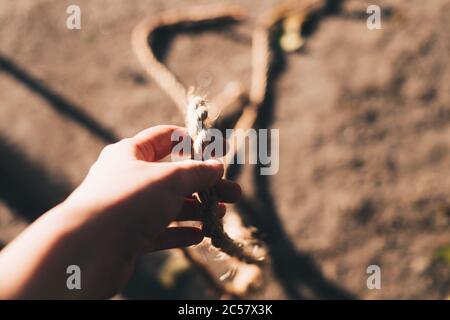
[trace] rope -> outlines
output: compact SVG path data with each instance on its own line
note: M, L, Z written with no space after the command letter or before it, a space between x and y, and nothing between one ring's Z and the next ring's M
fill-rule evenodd
M204 191L198 192L198 197L202 207L203 215L203 231L206 237L209 237L213 246L220 249L227 254L249 264L258 264L262 263L263 259L254 256L246 251L243 244L232 239L225 233L222 221L218 217L218 198L215 189L214 188ZM189 95L188 100L188 106L186 120L186 125L189 133L192 139L192 159L201 160L205 160L203 157L203 151L207 145L208 127L207 128L208 110L207 101L202 97L194 95Z
M169 69L165 65L158 61L148 44L149 39L155 30L163 26L171 26L186 23L196 23L216 20L219 19L226 19L239 20L244 16L244 12L240 7L232 5L216 5L214 6L209 6L207 10L203 7L193 7L173 10L165 12L155 17L150 17L144 20L135 27L132 33L132 47L139 61L146 71L169 96L174 101L180 112L184 115L186 111L187 99L187 91L185 87Z
M157 17L145 19L134 28L132 35L132 47L138 59L148 73L171 98L185 118L189 134L192 139L193 152L192 159L203 160L203 151L206 144L207 132L208 106L206 100L187 91L185 87L166 66L158 61L148 44L148 39L157 28L184 23L194 23L227 18L235 20L242 18L245 14L240 7L227 5L208 6L208 9L196 7L165 12ZM211 239L211 244L229 255L249 264L260 264L262 260L245 251L242 243L235 242L225 233L222 221L219 220L217 215L218 201L217 195L214 189L198 192L198 197L202 207L203 215L203 228L205 235Z
M170 97L175 103L180 112L185 116L186 124L192 140L193 152L192 159L204 160L202 156L207 143L207 137L208 103L201 97L189 93L185 87L169 69L157 60L148 43L151 36L155 30L163 26L202 22L223 19L239 20L246 15L240 7L231 5L217 5L186 8L165 12L156 17L148 18L137 25L132 34L132 47L138 59L147 72ZM297 14L306 15L324 5L325 0L310 0L305 2L289 1L269 10L253 33L252 40L252 66L251 85L248 104L244 107L240 117L233 128L247 130L254 126L259 110L265 99L271 58L270 53L270 29L277 23L293 13ZM238 260L251 264L261 264L262 260L245 251L244 244L233 240L225 232L222 222L218 219L217 210L218 199L215 188L197 193L204 214L203 229L206 236L211 238L212 245ZM239 88L213 102L214 107L220 106L224 107L232 103L245 93ZM235 143L235 139L233 135L228 142L230 147L225 160L225 169L242 146ZM203 267L202 263L190 255L190 260ZM212 278L206 271L207 278Z

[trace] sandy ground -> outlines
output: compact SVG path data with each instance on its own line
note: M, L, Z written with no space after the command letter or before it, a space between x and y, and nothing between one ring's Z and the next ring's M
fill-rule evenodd
M450 243L450 75L449 0L373 1L383 8L383 30L368 31L364 14L345 5L316 16L308 27L306 46L301 53L277 56L278 75L273 80L273 101L264 110L260 125L280 129L280 169L278 174L270 177L253 176L251 168L246 168L240 178L248 197L239 205L247 221L258 228L271 250L272 268L267 269L265 286L249 296L255 298L335 298L352 296L365 299L384 298L447 298L450 293L450 270L448 262L436 258L440 249ZM182 124L182 120L172 102L142 70L131 50L130 31L141 18L170 8L209 3L213 1L78 0L82 13L82 30L70 31L65 27L66 9L73 1L59 0L0 0L0 242L7 243L34 218L64 198L81 180L103 146L116 137L126 137L150 126L166 123ZM164 60L186 84L207 85L212 97L230 81L238 79L249 85L250 73L250 34L256 18L277 1L239 1L252 12L249 21L229 28L178 35L170 42ZM183 276L172 289L166 289L148 269L160 270L167 256L159 253L142 259L125 295L131 298L166 297L201 298L212 297L195 271ZM372 264L380 265L382 273L382 290L368 290L366 268Z

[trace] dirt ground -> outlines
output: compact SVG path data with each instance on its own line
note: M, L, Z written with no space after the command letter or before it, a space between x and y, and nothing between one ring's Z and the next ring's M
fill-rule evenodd
M273 99L259 124L280 130L280 169L278 174L264 177L252 175L252 168L246 168L240 178L247 196L240 206L247 221L258 228L271 253L272 267L267 269L264 287L248 296L252 298L331 298L394 299L398 298L443 299L450 295L450 262L438 256L450 242L450 73L449 0L376 0L382 9L382 30L367 30L365 11L355 11L349 4L334 5L313 18L306 31L306 45L300 53L276 56L280 73L272 79ZM159 124L182 124L182 120L172 102L144 72L131 50L130 32L140 19L167 9L218 1L158 0L116 0L76 1L82 11L82 29L70 32L65 26L66 8L74 1L58 0L0 0L0 242L5 244L15 237L30 221L63 199L82 179L104 145L118 137L130 136L145 128ZM251 10L251 17L247 22L214 30L178 34L167 49L164 61L185 83L199 86L207 84L208 93L214 97L229 81L242 80L248 87L250 79L250 37L256 18L278 1L234 1ZM167 262L166 253L144 257L123 296L131 298L165 297L202 298L214 297L203 289L199 275L179 279L178 290L164 288L148 270L159 268ZM380 265L382 274L382 290L368 290L366 268L373 264Z

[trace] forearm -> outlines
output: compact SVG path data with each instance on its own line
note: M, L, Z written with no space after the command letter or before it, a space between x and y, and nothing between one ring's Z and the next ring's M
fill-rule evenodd
M52 299L81 298L104 298L116 288L108 288L108 279L101 278L111 276L108 272L115 259L128 259L132 265L133 253L122 245L127 241L122 241L123 235L115 232L109 232L99 237L98 230L103 230L97 226L103 222L84 219L90 215L83 210L76 209L64 202L48 212L35 222L0 253L0 298L5 299L21 298L28 299L41 299L48 298ZM81 290L69 290L67 286L67 268L71 265L78 265L81 270ZM116 250L114 255L107 254L112 250ZM108 226L104 226L106 231ZM100 280L101 285L97 285Z
M206 161L158 162L170 153L173 147L172 134L183 128L172 126L159 126L142 131L133 137L108 146L102 152L82 183L65 202L43 215L0 253L0 298L6 299L19 298L59 298L109 298L121 290L131 275L135 260L139 255L149 252L193 245L202 241L204 235L200 228L184 226L167 228L171 221L199 221L203 218L199 212L197 203L190 198L193 193L215 187L220 190L220 197L227 202L235 202L240 196L240 186L222 179L224 167L220 162L211 160ZM72 275L67 274L68 266L76 265L81 271L81 289L70 290L67 279Z

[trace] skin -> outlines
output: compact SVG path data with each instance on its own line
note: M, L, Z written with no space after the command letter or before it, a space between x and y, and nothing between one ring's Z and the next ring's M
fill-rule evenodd
M236 202L240 196L240 187L234 182L223 180L223 164L216 160L202 161L156 162L171 153L173 143L170 137L175 130L185 130L175 126L158 126L146 130L133 137L105 147L80 186L63 202L43 215L0 252L0 299L100 299L109 298L118 293L124 287L132 272L136 260L139 256L153 251L193 245L202 241L203 236L201 228L169 226L172 221L190 221L201 220L201 212L192 197L193 193L215 186L222 202ZM74 264L81 268L81 290L68 290L66 283L69 276L66 272L68 266ZM225 206L220 203L220 216L225 215Z

